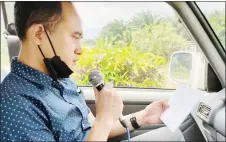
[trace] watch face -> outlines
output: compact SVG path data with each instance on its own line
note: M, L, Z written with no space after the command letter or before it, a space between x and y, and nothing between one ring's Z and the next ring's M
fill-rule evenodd
M130 118L131 123L134 129L136 129L140 128L140 127L137 122L136 119L136 117L131 117L133 118Z
M136 117L132 117L131 119L132 121L136 121Z

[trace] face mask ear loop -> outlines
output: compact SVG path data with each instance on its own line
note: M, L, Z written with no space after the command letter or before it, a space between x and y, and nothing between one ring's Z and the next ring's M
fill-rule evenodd
M43 57L45 58L45 57L39 45L38 46L38 47Z
M50 39L48 34L47 33L46 29L44 28L45 31L48 39L51 45L53 51L56 57L56 53L54 47L53 49L53 45Z

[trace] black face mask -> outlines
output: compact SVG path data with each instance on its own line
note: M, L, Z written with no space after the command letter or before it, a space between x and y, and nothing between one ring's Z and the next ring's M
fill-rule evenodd
M46 58L43 53L39 45L38 46L39 49L41 53L44 58L44 62L46 66L51 78L53 78L53 80L57 80L57 78L68 78L73 72L66 64L64 61L63 62L59 56L57 56L51 41L45 29L46 34L51 45L53 51L55 55L54 57L50 58Z

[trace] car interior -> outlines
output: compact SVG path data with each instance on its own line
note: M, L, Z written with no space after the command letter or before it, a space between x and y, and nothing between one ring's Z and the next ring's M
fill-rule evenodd
M203 73L199 76L196 77L196 86L191 86L199 89L204 92L205 96L200 101L180 126L180 128L186 141L225 141L225 66L226 60L225 50L219 41L207 20L196 3L191 1L189 2L170 1L166 2L175 12L199 48L206 61ZM123 115L125 115L141 110L154 101L162 99L169 100L174 95L175 89L144 88L130 88L116 87L117 92L119 92L124 104ZM7 23L7 27L5 37L7 41L10 60L13 56L17 56L19 52L21 44L19 39L16 35L15 28L12 23ZM84 98L95 117L95 97L93 93L92 87L88 86L79 86L84 92ZM167 127L163 124L157 124L153 125L147 125L131 132L131 137L132 137L163 127ZM107 140L110 142L125 140L127 139L126 134ZM1 5L4 18L7 19L7 15L6 10L7 6L7 2L1 2ZM198 82L203 74L203 82ZM2 33L6 31L1 31Z

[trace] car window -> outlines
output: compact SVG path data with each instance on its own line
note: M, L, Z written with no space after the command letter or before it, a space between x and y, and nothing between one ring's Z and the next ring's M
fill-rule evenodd
M1 81L3 80L5 76L9 73L10 69L10 62L8 48L6 39L4 35L5 29L5 22L3 17L2 8L1 10Z
M169 70L169 61L173 52L178 51L186 51L197 52L196 45L177 16L172 8L166 2L119 2L85 2L87 3L78 2L73 4L75 4L83 22L84 35L83 46L84 53L75 67L76 71L72 76L78 83L80 85L89 85L88 76L89 72L94 69L99 69L104 74L106 82L113 82L115 87L125 87L148 88L175 88L176 86L168 76ZM187 70L183 73L178 70L179 76L186 78L190 77Z
M74 68L74 73L70 77L77 82L79 86L90 86L88 79L89 72L95 69L99 70L104 74L105 82L112 82L115 87L120 87L151 88L175 89L178 85L169 75L170 58L174 52L182 51L199 52L195 43L173 9L166 2L73 2L82 20L84 35L82 43L83 53ZM184 60L186 61L176 63L175 69L172 74L178 79L179 76L183 81L191 78L191 70L185 66L181 66L181 64L191 60ZM9 24L13 22L13 8L14 2L5 2ZM6 51L0 55L9 56ZM2 46L4 49L6 46Z
M225 48L225 2L217 2L211 1L213 2L196 2L199 7L210 24L212 28L216 34L224 48Z

